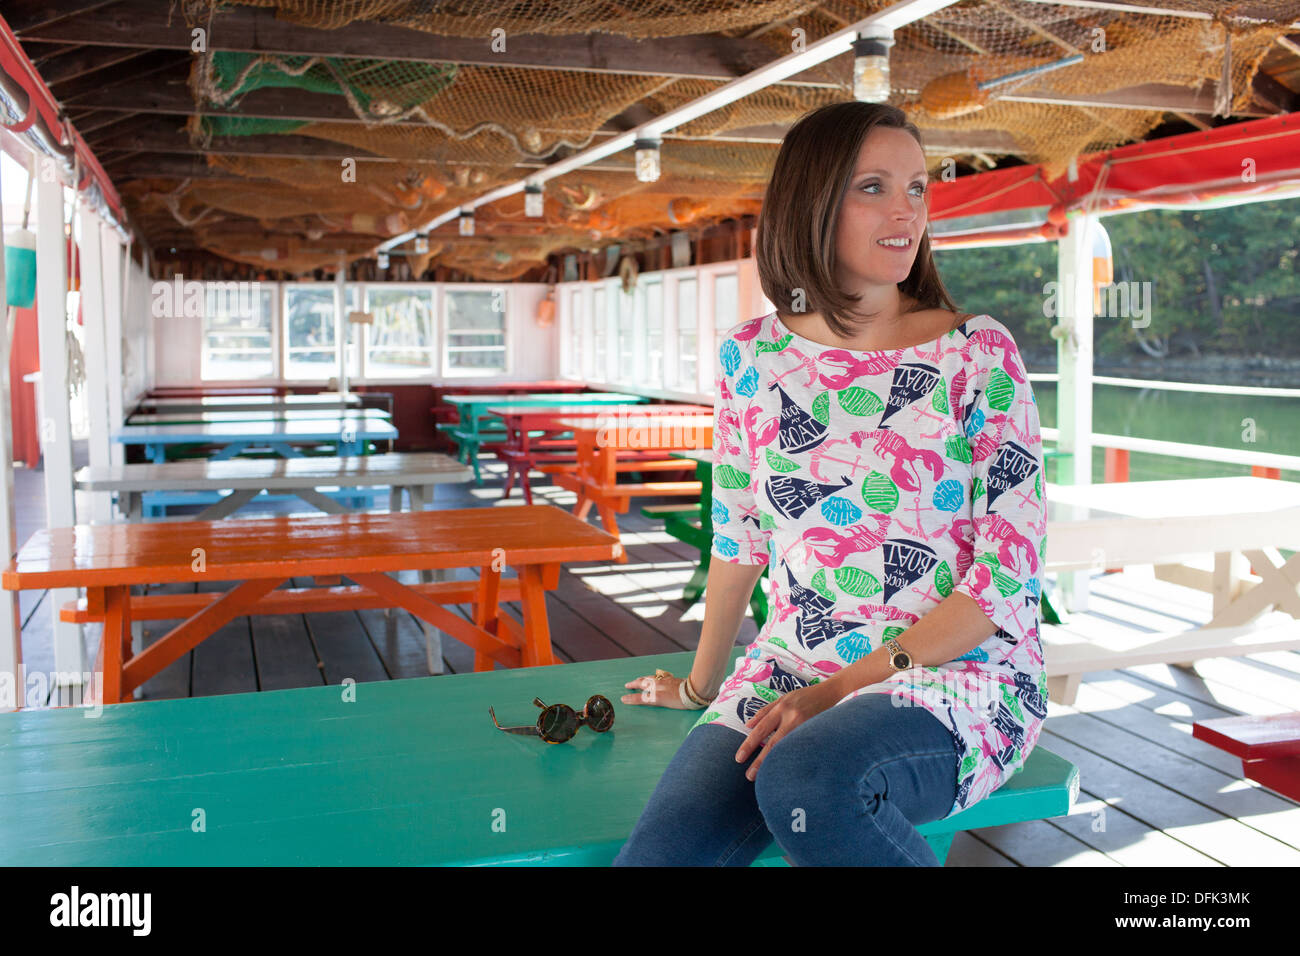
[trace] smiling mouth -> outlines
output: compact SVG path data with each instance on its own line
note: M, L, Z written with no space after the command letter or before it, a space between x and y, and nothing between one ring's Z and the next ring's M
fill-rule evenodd
M878 240L876 245L889 249L895 249L900 251L904 251L910 248L913 242L911 239L904 241L887 242L883 240Z

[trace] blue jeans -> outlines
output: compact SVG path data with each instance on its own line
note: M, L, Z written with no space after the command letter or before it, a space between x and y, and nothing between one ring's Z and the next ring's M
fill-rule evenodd
M896 707L887 694L864 694L826 710L795 728L770 749L753 783L744 777L758 750L742 765L734 757L745 737L729 727L710 724L695 727L672 758L613 866L749 866L775 839L786 856L797 866L940 866L939 860L915 826L947 816L957 794L958 750L953 736L938 718L920 706Z

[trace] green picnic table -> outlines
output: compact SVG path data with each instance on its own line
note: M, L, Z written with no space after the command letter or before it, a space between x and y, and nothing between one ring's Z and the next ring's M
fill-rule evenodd
M75 707L0 714L0 865L85 866L608 865L625 842L658 780L700 712L620 704L624 682L662 667L684 674L692 664L694 652L390 681L108 705L98 714ZM942 861L955 831L1066 814L1078 790L1078 769L1039 745L1019 772L996 793L958 815L919 827ZM615 702L616 722L604 735L584 729L560 746L495 729L487 711L491 705L503 726L532 725L538 715L533 698L580 707L595 692ZM774 841L759 862L781 866L781 848Z
M607 392L584 392L580 393L538 393L522 395L492 394L456 394L443 396L442 401L456 408L459 421L449 426L450 435L457 444L459 460L473 467L476 485L483 484L477 456L485 438L506 438L507 434L504 428L489 431L483 429L483 419L490 416L487 409L497 405L519 406L523 405L550 406L639 404L648 401L644 396Z
M699 553L698 566L684 588L683 598L688 608L696 603L704 593L710 564L713 534L712 513L712 485L713 451L706 449L670 452L671 456L693 461L696 465L696 476L702 487L699 502L692 504L672 504L647 506L642 509L643 516L665 520L665 531L670 535L697 549ZM766 619L768 604L766 589L769 571L765 567L762 576L756 585L750 599L749 605L756 624L761 629Z

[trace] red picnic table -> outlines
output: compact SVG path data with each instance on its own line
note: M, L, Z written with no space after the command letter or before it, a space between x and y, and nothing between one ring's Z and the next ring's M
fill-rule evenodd
M1193 725L1193 736L1242 759L1244 776L1294 800L1300 801L1300 711L1264 716L1246 715L1197 721Z
M85 587L87 598L59 609L64 621L104 623L98 656L103 704L128 701L132 691L235 618L253 614L276 614L400 607L475 649L475 670L493 670L495 660L510 668L554 664L544 594L557 585L562 562L616 559L623 551L616 539L552 505L393 513L279 516L267 519L112 524L52 529L35 533L0 577L5 590ZM131 595L131 585L213 581L241 581L230 590L216 593ZM439 570L463 567L480 568L478 581L441 581L406 585L387 575L402 570ZM131 621L183 619L182 623L147 648L133 654ZM276 589L296 576L347 577L355 586ZM442 605L472 604L473 622ZM502 603L519 601L522 621L502 611ZM516 578L501 577L507 567L516 569Z
M683 496L698 500L703 488L699 481L662 481L623 483L618 482L620 456L633 452L657 451L664 452L712 448L713 415L655 415L652 409L638 409L626 415L557 418L554 423L573 432L577 446L576 466L572 472L561 470L555 472L555 483L578 493L573 515L585 521L592 507L597 507L603 526L613 535L619 535L616 514L627 511L631 497ZM684 464L680 459L664 458L679 469ZM617 559L620 564L628 560L623 552Z
M549 473L577 470L577 439L568 435L569 429L556 424L556 418L581 418L635 415L712 415L712 407L687 404L666 404L652 406L628 405L613 406L565 405L542 407L527 405L504 405L488 408L487 412L504 420L507 433L506 440L497 451L498 456L507 466L507 475L503 496L508 498L517 478L527 503L532 503L528 472L544 465ZM682 463L652 460L664 456L653 451L629 452L615 467L624 471L678 470Z

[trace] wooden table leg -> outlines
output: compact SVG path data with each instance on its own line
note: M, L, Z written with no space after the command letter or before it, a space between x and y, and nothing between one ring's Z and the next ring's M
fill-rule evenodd
M549 625L546 608L542 566L524 565L518 569L521 589L521 608L523 613L524 643L522 650L522 663L524 667L555 664L559 663L554 656L549 631Z
M123 701L123 673L125 656L130 653L131 629L130 604L130 585L115 585L99 589L103 598L96 597L94 601L102 600L105 614L98 658L98 669L101 673L99 693L94 694L93 683L90 694L104 704L115 704ZM88 606L93 601L88 597Z
M475 624L492 634L499 634L499 594L500 572L486 565L481 571L475 607ZM493 658L476 650L475 657L475 672L495 670Z
M435 626L425 621L421 621L426 643L426 661L429 675L439 675L444 673L444 665L442 645L442 634ZM420 578L423 583L445 580L447 576L444 570L439 569L431 570L425 569L420 571Z

